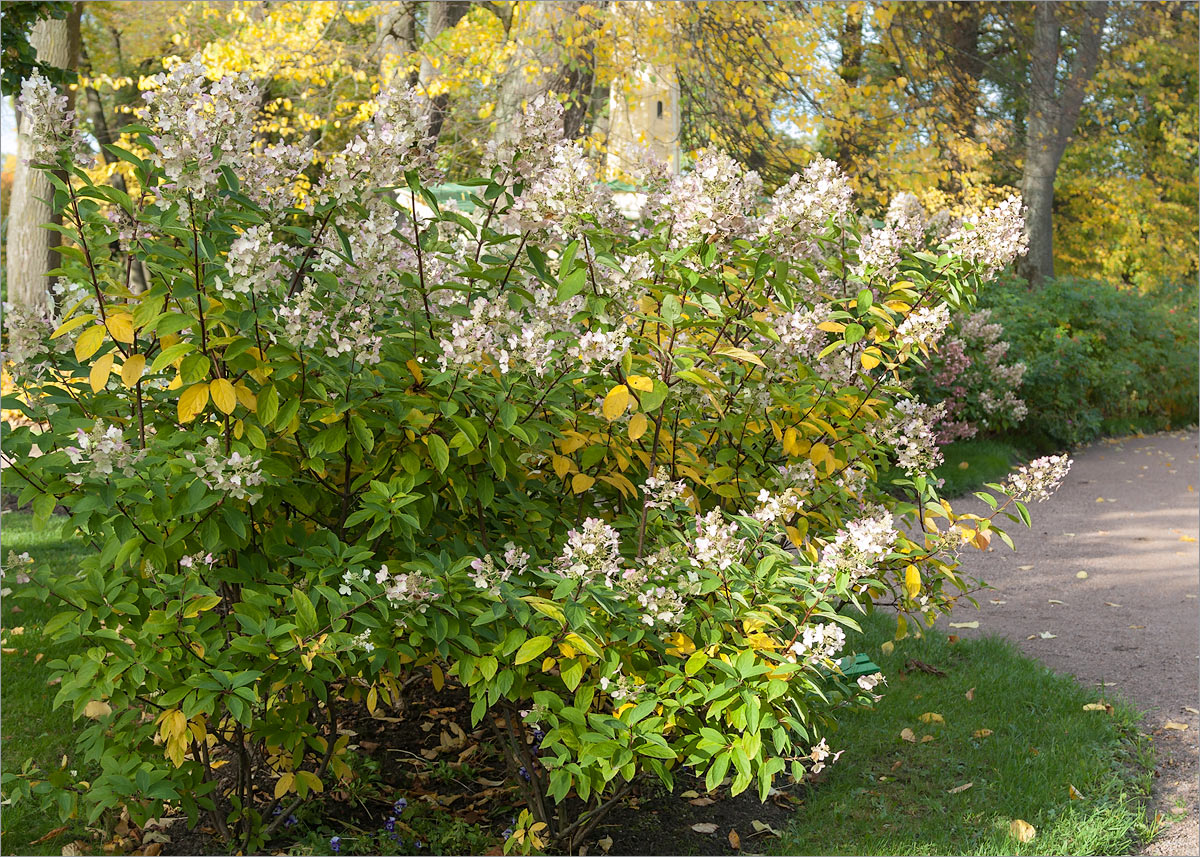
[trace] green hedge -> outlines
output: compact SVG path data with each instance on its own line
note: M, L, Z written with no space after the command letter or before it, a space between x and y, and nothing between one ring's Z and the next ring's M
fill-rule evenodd
M1153 430L1197 423L1200 358L1198 350L1197 293L1195 286L1163 289L1153 295L1123 290L1105 283L1060 278L1032 291L1021 281L997 282L981 294L980 306L992 307L1011 344L1010 359L1024 361L1028 367L1021 393L1030 408L1019 434L1036 447L1059 448L1085 442L1103 434L1117 434L1133 430Z

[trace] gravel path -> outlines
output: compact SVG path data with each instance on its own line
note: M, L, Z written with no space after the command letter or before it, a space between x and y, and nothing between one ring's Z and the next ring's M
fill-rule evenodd
M1013 553L996 538L988 552L963 551L964 570L995 587L978 595L981 609L959 608L952 618L956 622L979 620L980 629L956 631L964 635L1000 634L1014 640L1026 653L1090 686L1104 685L1110 693L1120 695L1144 712L1142 727L1153 738L1158 757L1155 785L1156 809L1172 823L1142 853L1154 855L1200 855L1198 798L1200 706L1200 604L1197 600L1200 569L1200 455L1196 430L1101 441L1077 451L1069 478L1050 501L1032 506L1033 531L1004 522L1017 547ZM956 504L956 511L987 511L974 499ZM1166 727L1168 722L1188 725L1186 730Z

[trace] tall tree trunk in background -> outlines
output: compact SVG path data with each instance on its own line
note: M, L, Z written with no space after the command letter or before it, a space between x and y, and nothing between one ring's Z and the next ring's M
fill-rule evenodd
M413 0L402 0L402 2L390 2L383 5L377 20L377 45L380 56L380 71L383 82L389 81L399 66L403 62L415 52L417 46L416 33L416 22L417 2ZM409 84L415 86L418 81L418 70L412 70L409 74Z
M559 32L573 23L584 3L580 0L544 0L518 6L520 14L512 20L510 33L515 49L508 71L504 75L495 110L497 139L507 139L514 132L514 121L527 101L539 94L552 92L566 93L574 78L586 87L590 96L591 82L574 64L591 68L590 43L579 39L570 52L563 45ZM564 113L564 132L575 137L581 130L590 98L580 97L567 103Z
M47 303L48 271L58 266L58 254L51 249L56 234L41 227L55 220L49 202L53 194L52 184L44 172L30 168L23 162L29 149L26 135L29 125L26 117L20 117L18 123L18 152L12 187L7 230L6 257L7 300L18 305L38 305ZM37 52L37 59L44 64L60 68L73 68L77 64L82 3L76 5L66 19L46 19L38 22L31 31L29 41ZM74 94L68 89L66 93L73 103Z
M1025 155L1021 187L1026 209L1026 230L1029 241L1029 251L1018 269L1033 287L1054 275L1053 240L1053 208L1055 179L1058 167L1077 122L1087 85L1094 74L1099 56L1101 32L1106 12L1106 2L1087 2L1068 76L1060 92L1057 78L1062 36L1062 25L1055 2L1035 3Z
M428 5L428 22L426 28L425 46L419 72L419 79L422 90L427 93L437 73L432 60L431 52L440 51L434 43L443 32L456 26L470 9L470 0L432 0ZM431 142L435 145L444 123L449 97L445 92L429 96L428 125Z

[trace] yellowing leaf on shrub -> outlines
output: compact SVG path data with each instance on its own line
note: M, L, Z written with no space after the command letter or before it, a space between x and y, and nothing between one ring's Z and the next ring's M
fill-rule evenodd
M581 473L577 473L572 478L572 490L574 494L579 494L585 491L593 485L595 481L594 477Z
M112 370L114 360L114 356L111 352L98 359L91 369L89 375L89 382L93 392L98 392L103 389L106 385Z
M647 377L638 375L630 375L627 379L628 386L635 390L646 392L652 392L654 384L653 380Z
M931 712L927 712L920 715L918 719L922 722L927 724L931 724L935 723L940 724L944 724L944 717L938 713Z
M133 388L143 375L146 363L146 359L144 354L133 354L126 359L121 370L121 378L126 387Z
M1036 830L1032 825L1025 821L1020 819L1013 819L1010 824L1010 834L1021 843L1027 843L1033 840L1036 835Z
M646 432L648 425L648 418L642 413L637 413L631 417L628 428L628 436L630 440L636 441Z
M109 331L115 341L128 344L135 342L132 319L128 313L120 313L111 313L107 316L106 323Z
M919 594L921 590L921 579L919 571L915 565L910 564L906 567L905 574L905 588L906 592L910 598L916 598Z
M232 384L227 379L219 378L212 381L209 386L210 394L216 407L226 414L232 413L237 403L237 398Z
M83 332L76 341L74 348L74 352L77 360L82 363L91 357L100 347L104 340L106 331L102 325L94 325Z
M178 402L177 409L179 421L185 423L189 422L202 412L207 404L209 395L209 385L202 382L193 385L183 392Z
M603 402L602 411L605 418L610 421L614 421L624 413L629 404L631 397L628 389L623 383L614 387L606 396Z

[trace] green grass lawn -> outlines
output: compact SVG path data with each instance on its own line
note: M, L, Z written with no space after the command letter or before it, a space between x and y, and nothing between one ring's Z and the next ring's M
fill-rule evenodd
M3 599L2 619L4 650L0 664L0 714L3 724L0 763L4 772L17 771L31 757L40 767L59 767L65 754L74 768L73 727L67 707L53 712L51 705L57 689L47 685L48 675L43 665L73 649L48 645L40 631L47 620L62 608L52 602L35 602L15 597L22 586L9 577L3 583L14 591ZM82 548L63 536L62 519L52 519L48 527L35 533L30 513L4 513L0 523L0 538L4 555L28 551L37 563L54 565L60 573L75 569ZM82 824L70 826L62 833L36 846L31 843L63 824L55 817L47 817L30 803L4 807L0 819L0 849L6 854L61 854L62 846L83 834ZM21 627L24 633L13 633Z
M889 683L876 710L847 716L829 746L846 751L824 781L809 789L807 799L776 849L780 854L1089 854L1126 854L1147 836L1145 805L1152 767L1148 743L1135 729L1136 712L1118 705L1112 714L1082 708L1098 699L1097 693L1050 671L1000 639L961 640L953 644L940 632L898 642L889 656L879 650L895 625L878 613L865 624L866 638L853 644L879 663ZM1035 839L1023 845L1010 835L1010 822L1020 818L1037 829ZM944 677L921 672L909 664L912 659L945 671ZM939 714L945 723L921 722L925 713ZM915 744L901 739L904 730L912 729ZM1073 801L1071 786L1083 797Z
M998 482L1003 480L1014 466L1027 460L1029 456L1021 449L1004 439L971 439L952 443L942 448L944 463L933 472L935 476L944 480L941 495L948 498L956 497L978 489L986 482Z

